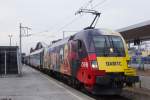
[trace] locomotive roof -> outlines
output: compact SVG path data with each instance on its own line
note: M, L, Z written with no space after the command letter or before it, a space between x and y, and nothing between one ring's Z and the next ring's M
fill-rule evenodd
M72 36L74 37L81 37L79 38L85 37L92 34L93 35L114 35L121 36L120 33L110 30L106 29L85 29L87 30L82 30L73 35ZM58 41L58 42L53 43L52 45L48 46L48 49L50 47L51 48L56 47L60 45L62 45L66 43L67 43L70 38L71 37L70 35L70 37L67 37L63 39Z
M107 29L106 29L100 28L102 29L89 29L83 30L77 33L78 34L83 34L81 33L85 34L86 33L93 34L93 35L98 33L100 35L119 35L120 37L120 33L118 33L118 32Z
M114 35L121 36L120 33L110 30L106 29L85 29L87 30L82 30L73 35L72 36L78 38L84 38L89 35ZM46 47L48 48L52 48L56 47L60 45L62 45L68 42L71 36L70 37L67 37L52 44ZM45 49L43 48L40 49L35 51L29 54L32 55L37 54L43 51Z

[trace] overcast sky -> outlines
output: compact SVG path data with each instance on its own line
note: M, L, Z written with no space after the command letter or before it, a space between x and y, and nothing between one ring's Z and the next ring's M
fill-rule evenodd
M33 29L28 33L32 34L32 36L23 38L23 51L25 52L29 52L30 47L35 47L36 43L39 41L50 43L50 41L60 38L62 38L62 31L77 31L82 29L85 27L87 27L92 20L93 16L89 14L77 15L75 17L75 13L79 8L83 7L87 7L86 6L90 0L0 0L0 45L9 45L9 40L8 35L11 34L13 35L12 40L12 45L17 45L19 44L18 40L19 34L19 23L22 23L23 26L27 26ZM102 14L99 21L97 25L98 28L106 28L115 30L139 23L145 21L150 20L150 0L93 0L93 2L86 8L93 8L98 11L102 13ZM69 35L74 33L66 32L65 35Z

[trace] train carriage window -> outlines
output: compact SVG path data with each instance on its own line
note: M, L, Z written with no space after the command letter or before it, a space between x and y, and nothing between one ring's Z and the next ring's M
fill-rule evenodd
M63 63L64 53L64 49L65 48L61 47L60 52L60 62Z

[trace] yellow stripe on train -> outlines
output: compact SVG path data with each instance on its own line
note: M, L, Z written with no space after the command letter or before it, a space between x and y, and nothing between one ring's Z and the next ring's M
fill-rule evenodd
M126 68L127 70L128 68L128 66L126 60L128 58L124 57L97 57L98 65L99 66L99 70L105 70L107 72L124 72Z

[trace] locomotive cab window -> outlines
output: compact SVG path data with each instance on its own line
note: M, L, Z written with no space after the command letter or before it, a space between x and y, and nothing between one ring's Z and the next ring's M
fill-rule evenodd
M98 56L115 56L120 57L125 56L124 45L122 40L121 37L117 36L103 36L97 35L99 36L93 36L94 45L95 47L95 51Z
M63 63L64 53L64 49L62 47L60 50L60 62Z

